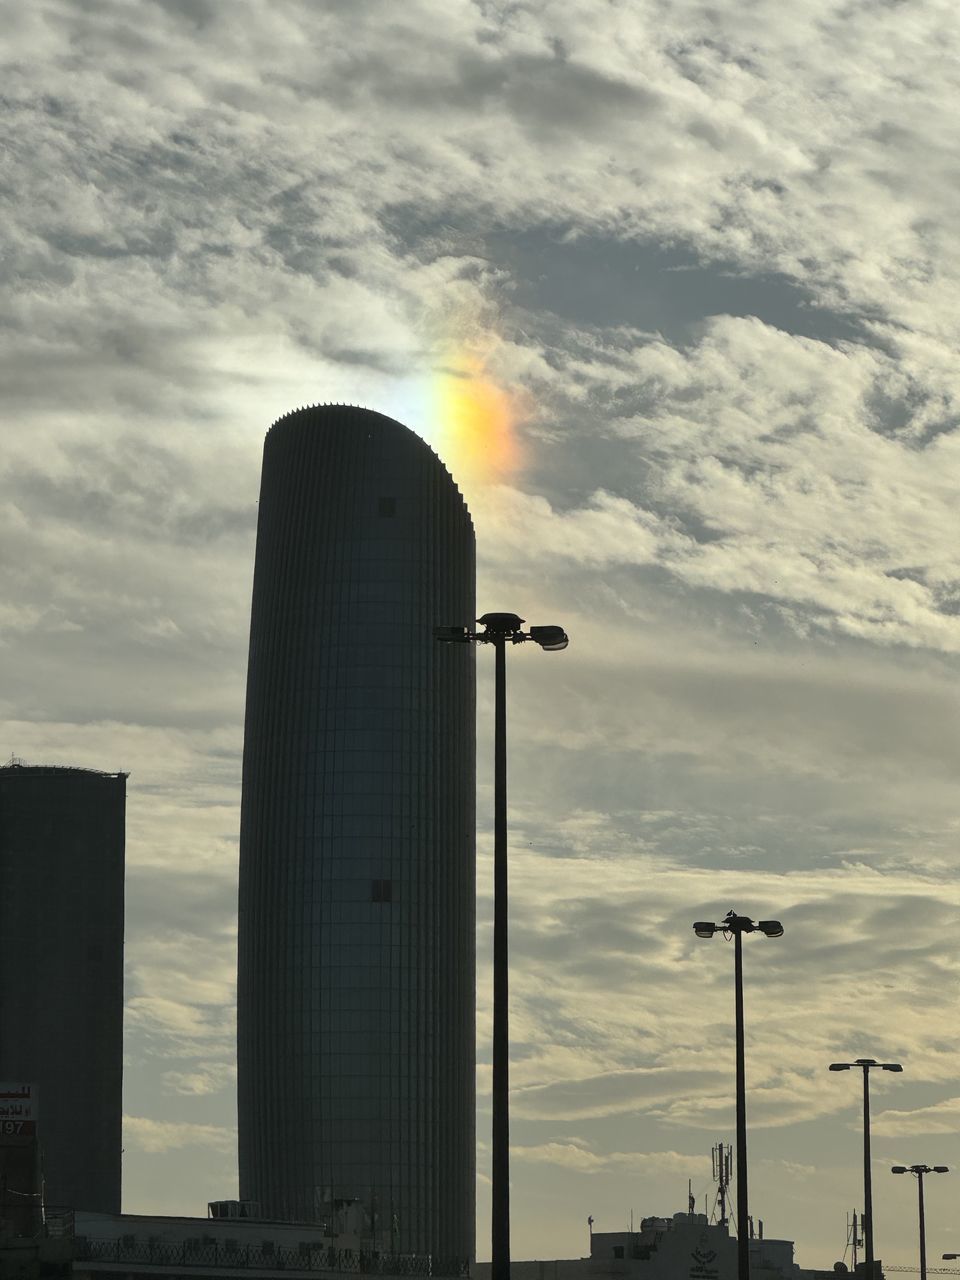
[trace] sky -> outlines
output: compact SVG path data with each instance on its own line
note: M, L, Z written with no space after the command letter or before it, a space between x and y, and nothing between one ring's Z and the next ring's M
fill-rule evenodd
M878 1257L905 1266L916 1260L914 1185L888 1174L892 1163L953 1165L926 1190L929 1255L959 1250L960 1088L958 802L960 263L960 18L947 0L404 0L39 0L1 3L4 107L0 499L0 755L128 772L124 1208L204 1215L207 1200L236 1195L234 1020L237 846L246 652L262 439L274 418L304 403L354 402L400 418L438 450L468 499L478 533L478 606L567 627L572 645L560 655L519 648L510 659L513 1251L518 1259L583 1255L589 1214L600 1231L685 1208L689 1178L699 1207L711 1196L711 1146L733 1138L732 947L695 939L690 923L736 911L784 921L784 937L744 941L752 1208L768 1235L796 1239L800 1265L832 1267L862 1196L858 1079L826 1072L829 1061L866 1056L904 1063L874 1084L874 1198ZM492 671L478 654L478 1256L488 1257Z

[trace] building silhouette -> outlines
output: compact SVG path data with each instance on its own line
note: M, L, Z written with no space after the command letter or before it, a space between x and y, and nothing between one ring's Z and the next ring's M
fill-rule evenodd
M126 774L12 763L0 769L0 1070L1 1092L15 1093L17 1083L32 1090L32 1114L26 1129L7 1122L0 1133L0 1160L7 1207L12 1206L26 1167L23 1145L37 1135L46 1204L109 1213L121 1211L121 1164L124 866ZM6 1097L4 1116L16 1109Z
M240 852L238 992L238 1086L240 1193L267 1217L323 1223L352 1201L363 1207L375 1249L465 1259L473 1255L475 1196L475 700L472 646L440 651L433 627L471 621L475 613L474 534L466 504L443 465L423 441L395 420L355 407L323 406L291 412L270 428L264 450L253 594L245 731Z

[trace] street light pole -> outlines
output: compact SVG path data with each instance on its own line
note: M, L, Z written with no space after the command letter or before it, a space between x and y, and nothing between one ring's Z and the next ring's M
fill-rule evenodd
M783 928L779 920L753 922L749 917L736 915L731 909L721 923L695 922L693 927L698 937L708 938L721 931L726 938L733 937L735 946L735 1036L736 1058L737 1214L738 1280L749 1280L750 1274L748 1222L748 1197L745 1068L744 1013L742 960L742 934L758 931L771 938L782 936Z
M863 1090L863 1158L864 1180L864 1203L861 1219L861 1224L864 1236L867 1280L874 1280L875 1255L874 1250L872 1192L872 1172L870 1118L869 1066L865 1060L862 1064Z
M864 1236L867 1280L874 1280L875 1268L875 1253L873 1228L870 1108L869 1073L871 1068L900 1073L903 1069L900 1063L880 1063L873 1059L860 1058L851 1063L831 1063L829 1071L842 1071L861 1067L863 1078L863 1155L864 1183L864 1206L861 1220Z
M498 633L492 640L495 651L494 890L492 1097L492 1280L510 1280L509 1103L509 1027L507 810L505 633Z
M484 630L477 633L464 626L442 626L435 628L435 639L449 643L488 643L495 647L494 864L493 1031L492 1054L492 1099L491 1280L510 1280L509 1085L509 995L506 696L506 645L532 641L548 652L565 649L570 641L561 626L532 626L527 632L522 631L523 619L512 613L489 613L478 619Z
M945 1173L949 1171L948 1166L931 1166L917 1164L909 1167L901 1166L893 1166L890 1171L895 1174L911 1173L916 1177L918 1185L919 1248L920 1258L920 1280L927 1280L924 1195L923 1180L925 1174L934 1173Z
M734 933L735 955L735 1027L736 1049L736 1130L738 1275L740 1280L749 1280L748 1189L748 1177L746 1113L744 1015L742 957L742 929L735 929Z

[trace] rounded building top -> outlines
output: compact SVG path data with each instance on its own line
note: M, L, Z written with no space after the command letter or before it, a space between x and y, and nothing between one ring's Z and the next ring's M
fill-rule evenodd
M467 516L472 521L463 495L454 477L436 451L415 431L397 420L377 411L362 406L334 403L303 406L284 414L273 423L267 432L266 443L276 430L312 421L319 427L326 422L342 426L348 424L354 425L357 429L370 428L402 433L398 438L428 456L436 467L443 472L463 501Z

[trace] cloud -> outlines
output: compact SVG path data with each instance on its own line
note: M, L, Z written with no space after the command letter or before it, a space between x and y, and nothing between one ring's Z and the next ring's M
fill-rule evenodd
M123 1141L134 1150L154 1154L192 1147L203 1147L227 1154L235 1150L236 1142L235 1131L211 1125L184 1122L160 1121L146 1117L125 1114L123 1118Z
M702 1177L710 1170L706 1156L689 1156L673 1151L635 1153L615 1152L596 1153L582 1143L568 1142L550 1142L535 1146L514 1146L511 1151L512 1159L525 1163L542 1163L587 1174L614 1173L626 1176L640 1172L651 1173L670 1173Z
M807 36L794 43L780 14L760 14L748 38L731 12L718 12L708 36L691 5L675 5L668 17L646 4L621 31L552 5L517 20L467 5L419 4L384 24L373 5L345 29L342 11L313 14L297 4L250 4L242 32L215 16L202 24L145 4L134 35L128 10L111 5L92 11L52 4L22 33L35 51L29 82L14 66L9 91L19 115L25 213L16 223L20 255L40 278L75 283L86 261L106 275L143 260L151 276L194 294L244 296L256 275L278 302L298 275L325 286L365 242L364 275L383 267L391 252L377 222L404 202L444 212L483 208L489 219L555 222L690 242L754 271L772 268L812 283L826 299L917 315L921 296L945 309L948 229L940 223L948 137L929 127L949 89L944 79L930 75L915 19L891 8L878 23L852 12L825 32L806 10L798 23ZM930 152L942 158L906 185L897 175L915 170L913 137L921 123ZM847 44L857 49L857 73L836 77ZM334 309L355 329L359 296ZM389 314L371 289L358 313ZM903 61L894 74L883 57L896 44ZM123 71L132 58L144 71L135 83ZM77 49L71 81L56 74ZM303 315L308 327L325 324L325 314Z
M198 1070L189 1072L167 1071L163 1073L162 1080L167 1090L174 1093L193 1096L204 1096L215 1093L234 1085L236 1078L236 1068L231 1064L212 1062L200 1062Z
M871 1131L882 1137L906 1137L924 1134L934 1134L955 1135L960 1114L960 1097L948 1097L930 1106L907 1110L885 1109L871 1119Z
M517 556L520 547L548 567L553 556L565 556L582 567L613 564L656 565L690 588L770 600L802 635L812 626L885 644L924 646L955 653L960 637L954 599L960 566L948 529L958 438L948 431L926 437L929 410L911 405L917 385L930 386L930 376L903 366L895 356L846 343L841 348L781 332L753 318L718 317L708 322L698 342L685 351L635 335L566 365L566 394L575 385L606 401L609 426L623 441L618 454L629 475L643 476L639 497L600 490L581 506L554 512L540 498L499 491L482 498L477 518L493 545L485 553L492 567ZM899 405L907 415L903 430L886 430L878 404L889 417ZM582 423L572 417L563 442L584 434ZM940 393L951 404L959 389L951 376ZM560 389L554 376L547 394L555 400Z
M592 494L588 506L567 512L555 511L544 497L505 487L480 491L474 506L475 519L491 534L491 544L485 555L491 560L512 563L525 549L532 550L537 559L548 562L553 557L569 559L581 567L598 568L617 563L648 564L658 559L659 545L675 540L668 526L659 527L658 519L638 509L627 500L602 491Z
M715 1088L720 1077L714 1073L673 1072L665 1068L639 1069L631 1071L609 1072L576 1080L559 1081L540 1086L530 1085L515 1090L512 1109L518 1115L529 1119L534 1117L577 1119L635 1111L639 1108L649 1109L687 1090L699 1092L712 1082Z
M643 1115L668 1124L699 1128L732 1123L733 1046L729 1026L733 978L723 944L696 941L689 923L695 918L717 918L730 895L744 889L738 872L670 867L643 856L565 859L515 853L513 868L514 953L524 958L514 977L513 1111L521 1120L575 1121L617 1115ZM850 1026L859 1027L853 1043L871 1043L876 1054L905 1062L912 1078L938 1086L952 1078L952 1050L932 1044L919 1056L915 1048L944 984L955 980L955 965L936 940L960 904L956 885L922 887L904 873L865 875L853 867L849 872L751 873L751 911L757 916L779 916L786 926L783 940L750 942L745 964L750 991L748 1027L752 1125L780 1127L834 1115L852 1104L847 1089L825 1086L825 1064L850 1052ZM481 939L481 1043L488 1014L488 973ZM891 989L903 1003L895 1030L888 1025ZM616 885L616 895L598 891L597 885ZM813 986L810 974L830 975ZM894 1086L884 1080L878 1098Z
M178 1001L161 995L137 996L127 1002L125 1009L125 1024L132 1029L138 1029L190 1043L221 1039L228 1042L231 1037L232 1019L230 1010L219 1004L204 1008L201 1003L189 1003L189 997L196 994L189 989L182 994L188 998ZM157 971L168 979L174 978L167 967Z

